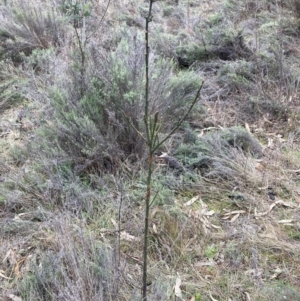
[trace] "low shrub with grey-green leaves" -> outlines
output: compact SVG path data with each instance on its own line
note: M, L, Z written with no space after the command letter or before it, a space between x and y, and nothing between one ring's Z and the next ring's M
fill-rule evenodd
M119 258L119 254L118 250L102 241L89 231L84 222L80 226L73 224L73 219L65 213L52 220L51 223L41 225L39 235L40 239L36 244L35 250L32 254L32 249L24 250L28 254L28 259L22 269L22 279L18 280L15 292L24 300L49 301L56 301L60 300L71 301L92 301L97 300L101 301L126 300L130 300L135 301L140 300L138 285L138 275L133 274L131 269L138 270L136 266L134 267L124 261L124 258ZM173 282L162 277L152 281L149 296L155 300L170 300L171 296L173 292L172 288Z
M39 64L43 63L37 56L42 56L42 50L55 52L59 47L65 43L68 29L66 17L60 12L59 1L52 1L51 4L40 1L31 1L11 0L0 4L0 21L1 25L0 32L0 99L0 113L15 104L27 98L31 100L34 93L41 94L41 87L36 87L39 80L33 75L38 72L44 77L40 81L45 83L45 78L49 78L53 66L46 70ZM34 87L25 87L31 77Z
M43 122L43 118L47 115L44 106L47 106L49 102L49 94L45 91L52 86L55 80L57 80L58 74L62 74L65 68L65 64L62 58L57 55L57 48L53 47L45 49L36 48L27 56L22 57L22 62L21 66L16 66L15 62L10 59L0 61L0 113L12 107L17 104L22 104L22 109L23 113L21 113L21 107L15 108L19 113L17 119L18 125L20 128L22 119L25 117L34 125L38 125Z
M77 51L72 54L73 63L67 72L49 93L52 105L51 113L48 118L56 121L52 124L48 123L40 132L37 138L36 149L33 148L31 152L46 158L55 158L58 163L69 164L73 172L78 175L89 173L116 172L122 161L128 158L132 163L145 157L144 120L144 54L143 35L127 31L123 33L123 37L116 45L114 50L108 53L103 49L91 46L86 48L86 62L83 73L78 63L79 59ZM200 77L194 71L174 73L175 67L173 61L164 59L152 54L150 58L150 115L159 112L160 135L161 137L173 127L175 121L182 117L199 87Z
M246 158L247 156L260 157L262 154L262 147L244 128L234 127L225 130L207 134L197 140L192 144L188 144L184 143L179 146L175 153L177 158L190 170L195 171L202 176L210 178L217 178L225 180L230 180L241 177L241 172L243 168L237 158L242 156Z
M297 301L300 300L300 293L299 288L283 281L279 280L276 281L271 283L266 283L263 288L262 291L262 295L266 298L262 300L270 301L272 300L276 301L293 300Z
M113 251L104 244L98 241L93 237L84 233L83 229L72 226L67 223L69 217L65 216L63 221L54 220L46 232L39 235L47 235L51 233L55 236L48 245L38 246L44 250L40 254L36 253L27 261L27 273L24 273L17 286L19 294L23 300L49 301L53 300L84 300L89 301L96 300L123 300L120 295L120 287L124 285L124 282L120 276L118 269L118 260Z
M17 65L22 63L25 57L30 56L34 49L45 49L63 44L67 28L67 20L60 10L59 1L52 1L51 3L47 3L40 1L30 1L12 0L0 5L0 20L1 24L0 37L0 59L8 59L13 61Z
M11 73L12 65L11 67L12 64L8 62L7 63L3 62L0 61L0 114L6 110L10 108L15 104L20 102L22 99L21 93L15 88L15 85L19 83L19 79L12 71ZM0 130L1 132L1 127Z
M30 212L34 215L29 219L40 220L48 219L50 217L44 211L53 210L56 208L70 212L78 217L99 222L104 216L104 212L109 212L112 210L117 210L118 203L110 194L111 188L116 186L114 176L108 175L101 177L91 174L83 178L76 175L73 171L72 166L69 161L58 158L48 162L46 158L36 157L36 162L34 163L28 159L27 163L23 165L25 171L17 173L11 172L0 185L1 192L0 196L3 200L3 208L6 213L11 213L18 214L26 212ZM5 225L1 232L10 232L10 225ZM21 226L26 224L25 223L20 223L15 226ZM15 230L14 223L11 229Z

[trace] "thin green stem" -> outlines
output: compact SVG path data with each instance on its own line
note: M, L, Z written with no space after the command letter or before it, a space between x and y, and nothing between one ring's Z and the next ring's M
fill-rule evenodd
M143 257L143 272L142 289L143 301L147 301L147 262L148 248L149 220L150 206L151 192L152 170L153 158L153 154L150 152L148 160L148 168L147 185L147 189L145 201L145 210L144 231L144 236Z
M147 187L145 201L144 235L143 256L143 268L142 291L142 300L147 301L147 285L148 255L148 247L149 225L149 220L150 208L157 195L155 195L151 202L151 190L153 167L153 159L154 153L180 126L189 114L199 98L203 83L202 83L197 92L195 97L186 113L177 123L166 137L159 143L158 134L160 127L158 119L158 111L152 116L149 109L150 104L149 97L149 55L150 51L149 46L149 24L152 20L152 5L154 1L150 0L148 14L146 18L145 33L145 99L144 118L146 138L149 153L148 158ZM143 138L143 135L139 133L136 128L136 130Z
M146 18L145 35L145 48L146 46L145 53L145 81L146 79L145 86L145 112L144 119L146 130L146 132L148 143L150 143L150 135L149 114L149 51L150 53L149 46L149 23L151 22L152 18L152 0L150 0L148 14Z
M148 254L148 243L149 221L150 204L151 196L151 185L152 175L153 153L153 148L155 141L155 135L153 135L152 127L154 126L150 119L149 112L149 51L149 24L152 19L152 0L150 0L148 14L146 18L145 33L145 96L145 101L144 120L149 154L148 161L147 189L146 193L145 202L145 210L144 233L143 260L143 268L142 291L143 301L147 301L147 270L148 264L147 260Z

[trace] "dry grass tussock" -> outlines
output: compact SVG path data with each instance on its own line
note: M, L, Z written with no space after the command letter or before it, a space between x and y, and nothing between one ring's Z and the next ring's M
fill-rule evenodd
M149 272L149 300L184 300L188 301L227 300L267 301L300 300L300 222L299 83L299 20L298 1L279 2L230 0L204 2L203 1L155 1L153 8L154 16L150 32L150 113L159 112L160 132L158 137L163 138L190 103L201 80L205 79L201 98L186 122L156 153L152 187L154 198L150 215ZM0 286L0 300L10 301L105 300L140 300L144 213L143 209L146 184L146 146L142 135L144 131L144 19L147 3L143 1L86 1L87 6L77 6L69 1L25 1L13 0L0 3ZM176 164L172 164L160 153L167 153Z

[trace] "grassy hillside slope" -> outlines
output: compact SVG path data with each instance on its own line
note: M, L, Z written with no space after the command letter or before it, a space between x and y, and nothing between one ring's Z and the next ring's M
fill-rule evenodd
M300 1L200 0L164 0L153 4L153 19L150 25L150 113L159 112L160 138L164 137L189 106L200 84L204 80L200 98L185 122L157 152L151 194L156 195L150 214L149 279L149 300L224 301L267 301L300 300L300 100L299 83ZM148 1L132 0L99 1L37 0L6 0L0 4L0 301L78 301L141 300L144 200L146 192L147 146L142 136L144 132L145 54L144 30ZM163 153L175 158L176 164L169 164Z

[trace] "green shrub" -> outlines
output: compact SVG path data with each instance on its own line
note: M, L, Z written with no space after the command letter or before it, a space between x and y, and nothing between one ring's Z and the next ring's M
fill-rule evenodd
M117 263L113 253L108 247L85 234L80 230L75 231L66 224L66 217L60 221L55 221L51 230L58 238L51 241L51 247L44 250L40 255L36 254L27 261L28 272L24 274L22 279L18 283L18 290L22 300L50 301L61 300L116 300L119 291L119 287L123 282L119 276L116 268Z
M300 1L298 0L290 0L289 2L288 0L288 5L289 5L292 11L299 20L300 16Z
M195 44L189 44L189 45L177 47L176 52L177 58L178 56L179 65L183 67L187 67L191 66L194 62L199 61L205 61L210 60L214 58L214 54L210 51L212 50L205 48L207 47L197 45Z
M174 11L174 7L170 5L165 5L167 6L163 7L163 15L164 17L168 17L171 16Z
M16 64L22 63L25 57L30 55L34 49L45 49L58 46L62 44L66 30L66 25L63 17L61 16L57 5L38 1L29 1L25 2L20 0L12 0L14 1L9 1L7 5L1 7L2 13L0 19L2 28L0 35L0 59L10 59Z
M236 127L227 129L226 130L208 134L196 140L194 144L181 144L176 151L176 157L188 168L192 170L197 171L203 176L214 178L228 179L232 179L239 176L242 169L239 162L236 161L236 157L239 153L243 153L243 156L252 156L257 157L261 156L262 152L260 144L243 128Z
M144 156L145 148L145 140L141 137L144 133L144 50L142 34L129 37L129 33L125 33L123 37L110 54L98 52L92 48L86 51L88 58L83 77L80 68L76 65L78 60L75 53L73 58L75 64L69 69L69 73L61 83L57 83L56 88L51 91L50 96L52 100L53 110L52 118L56 121L50 129L48 127L41 131L38 140L39 145L43 140L44 146L38 146L45 156L52 156L61 157L70 162L75 173L80 174L89 173L116 172L122 161L129 156L131 161L135 161ZM151 104L150 110L151 114L159 112L160 131L162 136L182 115L199 86L198 76L193 72L173 74L174 65L172 61L160 58L152 54L150 65ZM101 59L104 54L108 58L105 60Z
M16 88L15 84L16 85L20 84L21 80L14 74L8 71L9 69L13 68L11 63L7 62L1 62L0 60L0 114L22 100L22 96L20 92Z
M266 298L262 300L271 301L271 300L278 301L291 300L300 301L300 292L298 288L289 284L279 280L280 281L274 281L274 283L270 283L270 284L266 283L263 288L262 291L262 296Z

